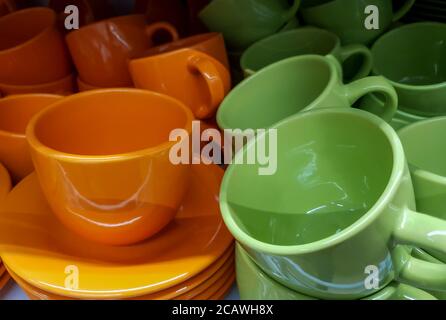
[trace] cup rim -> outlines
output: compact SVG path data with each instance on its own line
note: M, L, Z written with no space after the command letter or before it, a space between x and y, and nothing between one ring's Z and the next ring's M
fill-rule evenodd
M439 22L428 21L426 22L417 22L403 25L388 32L384 34L376 40L370 50L374 58L375 56L374 52L380 43L390 37L394 37L397 33L407 29L416 28L421 26L425 26L438 27L445 28L445 35L446 33L446 24ZM381 75L395 87L408 90L423 90L436 89L446 87L446 81L438 83L426 85L415 85L400 83L393 80L389 78L385 75L377 71L377 67L375 62L373 65L372 72L376 75Z
M281 66L287 64L302 60L315 61L323 62L328 67L330 71L329 79L325 87L316 98L316 99L307 105L302 111L306 111L308 107L316 104L327 96L328 92L332 89L339 77L336 68L327 57L330 56L312 55L303 55L299 56L296 56L281 60L272 64L271 64L255 73L241 82L229 92L221 104L217 112L216 118L218 124L221 129L234 129L223 120L223 114L227 113L226 109L229 108L227 102L234 98L233 97L240 94L238 92L248 85L259 77L262 77L264 73L270 72L270 70Z
M428 170L413 166L414 169L411 169L411 173L419 177L424 180L428 180L428 181L444 185L446 185L446 177L435 173ZM419 127L428 126L432 123L439 122L446 122L446 116L440 116L442 117L427 118L424 120L413 123L397 131L398 136L401 137L409 131L415 129ZM409 158L407 156L407 160L410 165L412 165Z
M391 126L383 120L374 115L362 110L349 108L350 109L338 108L326 108L299 113L276 124L270 128L279 128L295 121L322 114L338 114L344 116L349 116L363 119L375 125L386 137L392 149L393 162L392 169L388 182L381 195L370 209L358 220L340 232L329 237L313 242L307 244L286 246L267 243L256 239L243 231L238 225L230 208L227 197L228 184L237 165L232 165L228 168L221 184L220 201L220 207L222 215L226 225L236 239L241 243L254 250L268 253L274 255L288 255L307 254L327 249L337 245L351 238L364 230L374 221L379 217L389 202L395 195L398 191L401 180L405 172L406 161L402 144L398 136ZM258 139L267 133L263 133L257 138L251 140L235 157L243 157L247 149L255 145Z
M151 147L130 152L114 154L100 155L82 155L63 152L47 146L39 140L35 133L36 126L41 119L48 113L66 103L67 100L73 100L103 93L135 93L159 97L169 101L177 105L184 113L186 117L186 124L184 128L190 135L192 131L192 122L194 119L192 112L181 102L169 96L151 91L131 88L113 88L109 89L101 89L82 92L72 95L52 104L33 117L26 128L26 138L31 148L37 152L48 155L53 158L72 163L89 162L101 162L106 163L138 158L142 156L153 155L169 148L178 142L167 141L161 144Z
M340 39L337 35L332 32L325 29L320 28L312 26L306 26L306 27L289 30L271 35L256 42L249 46L243 53L240 59L240 66L243 71L252 71L256 72L260 70L253 70L246 66L248 57L247 56L251 53L256 50L258 46L281 37L284 37L290 34L299 34L307 32L317 32L320 34L324 34L331 37L334 41L334 45L330 52L327 53L327 55L332 53L335 48L341 45Z
M37 40L42 37L49 30L56 26L57 18L55 11L49 8L45 7L33 7L24 9L15 11L0 18L0 23L4 19L10 19L17 15L25 13L29 11L40 12L46 12L51 14L52 23L48 26L43 29L37 34L33 37L13 47L2 50L0 50L0 55L8 54L12 52L20 49Z
M55 98L53 99L59 98L56 100L60 100L64 98L64 96L55 94L37 93L31 93L27 94L18 94L7 96L1 99L0 100L0 108L2 108L2 104L8 103L9 101L16 100L21 100L27 98L27 99L38 98ZM0 129L0 136L7 137L9 137L21 139L25 139L26 137L26 133L19 133L11 132L6 130ZM49 107L52 103L48 105ZM46 108L45 106L44 109Z

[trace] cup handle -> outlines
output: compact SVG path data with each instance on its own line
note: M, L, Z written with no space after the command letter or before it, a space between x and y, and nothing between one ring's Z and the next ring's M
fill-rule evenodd
M351 44L353 45L348 45L341 48L339 57L342 63L343 63L352 56L359 55L363 57L364 61L357 73L351 80L357 80L365 77L369 75L372 69L372 55L370 51L366 46L359 44Z
M219 62L211 58L204 55L193 55L189 60L189 68L194 72L198 72L205 81L207 85L209 91L210 103L207 105L203 105L199 106L194 113L197 119L202 119L208 118L213 115L220 104L223 100L225 96L226 92L225 88L224 81L219 71L215 65ZM229 77L229 72L228 73L225 77Z
M435 291L442 291L446 290L446 265L425 261L412 257L408 249L403 246L399 245L392 254L392 259L395 266L395 270L397 271L397 279L403 281L419 288Z
M394 300L438 300L437 298L425 291L405 284L400 283L395 289L396 289L395 293L394 294Z
M385 102L383 108L383 112L378 115L386 121L390 122L395 114L397 110L398 104L398 98L397 94L395 90L392 86L384 77L380 76L373 76L371 77L367 77L353 82L349 84L345 85L347 97L351 105L352 105L362 97L370 93L382 93L385 97Z
M283 20L286 22L293 18L296 15L301 3L301 0L293 0L293 3L289 10L283 15Z
M402 7L397 10L394 14L393 17L392 22L396 22L402 18L405 14L407 14L410 9L411 9L415 2L415 0L406 0Z
M146 26L145 31L146 34L149 39L150 43L151 46L155 45L159 45L163 43L156 43L155 35L160 31L164 30L165 31L170 35L172 39L171 41L175 41L179 39L180 38L178 33L175 27L169 23L165 22L157 22Z

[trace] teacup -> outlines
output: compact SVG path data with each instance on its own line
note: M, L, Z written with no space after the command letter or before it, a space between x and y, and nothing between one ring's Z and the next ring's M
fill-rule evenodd
M353 43L370 44L390 27L392 23L403 17L411 8L416 0L404 0L402 5L395 13L392 7L392 1L386 0L365 0L361 1L353 0L342 0L322 1L303 0L302 5L301 14L304 20L307 24L330 30L338 35L344 45ZM377 28L367 28L365 24L368 16L373 17L378 24ZM379 10L377 11L365 11L370 6ZM375 16L371 16L374 12Z
M401 110L413 114L426 117L446 115L446 107L444 102L446 98L446 25L442 23L423 22L406 25L393 30L379 38L372 47L372 53L374 61L373 73L387 78L396 89L399 97Z
M134 85L138 88L164 93L180 100L192 110L197 118L202 119L211 117L215 115L216 109L229 91L231 86L231 78L228 70L229 66L227 54L222 36L216 33L199 35L177 41L149 50L141 58L130 60L129 67Z
M16 184L34 170L25 135L25 130L28 123L33 116L45 108L49 105L62 99L62 96L43 94L28 94L24 95L17 95L0 99L0 161L8 170L12 178L13 183Z
M174 217L188 187L189 165L173 165L169 158L170 148L176 143L169 140L170 133L175 129L184 129L191 134L193 116L189 109L180 102L167 96L144 90L130 89L105 89L85 92L70 96L52 105L33 118L26 131L34 165L43 191L51 208L62 223L79 234L91 240L110 245L126 245L139 242L152 236L165 227Z
M372 68L372 57L368 48L363 45L355 44L341 47L340 40L334 33L321 29L309 27L310 28L302 28L276 34L255 43L244 52L241 58L241 67L245 74L245 76L249 76L269 65L290 57L309 54L326 55L330 54L336 57L342 63L352 57L358 56L362 58L362 65L353 77L354 80L362 78L369 75Z
M404 244L435 250L446 253L446 221L427 215L415 212L415 197L402 145L395 131L381 119L365 111L353 109L328 108L299 114L274 125L271 129L276 130L277 142L271 152L275 151L277 171L271 175L260 175L258 170L264 166L258 161L254 164L244 164L246 157L258 148L264 147L269 134L260 134L236 154L233 165L228 168L222 183L220 198L220 206L225 223L230 231L261 269L277 281L293 290L321 299L359 299L375 293L394 280L399 280L423 289L446 290L446 265L435 265L415 259L410 260ZM375 279L372 286L369 282L369 277Z
M18 85L0 84L0 93L5 96L10 95L20 94L41 93L53 94L62 95L69 95L75 93L77 89L75 76L71 74L61 79L56 81L35 85Z
M390 121L397 109L397 97L395 91L387 81L381 77L369 77L361 79L346 85L342 84L342 72L338 61L332 56L305 55L282 60L265 68L246 79L230 92L221 105L217 114L217 119L220 129L258 129L267 128L280 121L299 112L321 108L350 108L353 103L363 96L371 92L377 92L383 94L386 98L386 103L379 113L384 119Z
M42 7L36 7L17 11L0 18L0 62L0 83L12 85L38 85L59 80L71 74L72 70L69 54L67 50L62 36L56 26L56 15L54 11L50 9Z
M297 11L300 5L300 0L293 0L290 5L287 0L278 0L274 1L268 0L253 0L249 1L229 0L214 0L200 12L199 17L203 22L211 31L223 33L226 42L231 49L243 49L260 39L268 36L278 31L291 20L295 17Z
M242 300L317 300L317 299L294 291L282 285L271 278L260 269L256 265L241 246L237 244L236 249L236 269L238 289ZM401 283L393 282L380 291L370 296L363 298L363 300L438 300L434 296L424 291Z
M95 86L102 87L131 87L133 86L128 68L128 59L141 54L146 50L158 44L178 39L178 34L174 27L167 23L159 22L154 24L148 25L145 19L144 15L130 15L112 18L91 24L72 32L66 36L66 40L80 77L84 81Z

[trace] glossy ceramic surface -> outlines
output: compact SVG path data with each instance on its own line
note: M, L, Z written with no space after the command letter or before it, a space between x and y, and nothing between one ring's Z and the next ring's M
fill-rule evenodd
M302 0L301 14L304 20L308 24L332 31L340 37L343 44L349 44L356 43L369 44L383 33L390 27L392 23L398 20L408 12L414 4L415 0L405 0L400 8L394 12L392 6L392 1L386 0L339 0L327 1L319 5L311 0ZM365 14L365 9L370 5L375 5L379 10L379 28L370 30L364 27L365 19L371 14Z
M237 282L240 294L241 300L316 300L318 299L294 291L286 287L275 281L263 272L249 257L242 247L236 245L236 264ZM380 291L362 300L437 300L434 296L424 291L404 284L393 282Z
M19 95L7 97L0 100L0 160L10 172L13 183L17 183L23 178L31 173L34 168L29 151L29 147L26 140L25 130L31 118L39 112L51 104L61 100L62 96L42 94L28 94L26 95Z
M220 258L233 243L233 238L224 226L218 205L218 196L223 170L215 166L193 166L191 181L188 194L174 221L158 235L149 240L133 246L119 247L106 246L87 241L68 230L55 217L42 194L36 175L29 176L11 192L2 207L0 229L0 252L4 261L18 276L40 289L75 298L130 298L154 293L182 283L203 271ZM78 291L65 289L65 269L67 265L77 265L83 274Z
M0 17L10 13L16 10L16 5L14 0L1 0L0 3Z
M342 63L352 57L357 56L361 57L363 62L353 78L358 79L369 75L372 67L372 59L371 54L367 47L356 44L343 47L340 44L340 39L334 34L328 31L321 29L309 27L310 28L302 28L276 34L255 43L245 51L241 58L241 67L247 77L259 70L271 64L290 57L309 54L326 55L330 54L336 57Z
M446 115L446 108L445 104L446 94L446 24L425 22L406 25L391 31L378 39L372 48L374 62L373 73L385 76L397 90L400 102L400 110L425 117L442 115Z
M134 56L138 56L148 49L158 44L178 39L178 35L174 27L169 24L161 22L153 24L147 24L144 15L130 15L112 18L89 25L70 33L66 38L67 43L80 77L85 82L95 86L104 87L131 87L132 83L128 68L128 59Z
M365 280L369 276L365 271L368 266L376 266L379 271L379 290L395 279L401 279L418 287L444 290L446 286L446 266L431 266L419 260L409 261L410 257L398 243L407 243L427 249L433 249L446 252L446 221L415 212L415 197L402 145L393 129L381 119L362 110L337 108L313 111L293 116L272 127L277 130L277 171L272 175L259 175L260 164L250 165L232 165L227 169L222 185L220 196L220 205L224 220L230 231L262 269L274 279L294 290L314 297L326 299L358 299L375 292L366 289ZM261 134L234 157L237 164L252 148L265 143L266 135Z
M12 187L11 179L9 173L5 167L0 163L0 201L3 201L10 191ZM2 262L0 258L0 260L0 266Z
M78 76L77 79L77 83L79 91L80 92L95 90L103 89L103 88L91 85L85 82L81 79Z
M395 91L383 78L375 77L370 77L359 80L347 85L342 84L342 74L338 61L332 56L325 57L314 55L306 55L286 59L268 66L245 80L230 92L221 105L217 114L217 120L221 129L249 129L267 128L275 123L295 114L304 111L327 107L332 108L349 108L357 100L368 93L373 92L380 92L387 98L386 105L379 113L386 120L392 119L397 107L397 97Z
M181 204L188 187L189 165L173 165L169 158L169 150L175 143L168 140L172 130L180 128L191 134L193 115L182 103L169 97L152 92L134 89L109 89L90 91L68 97L56 103L32 119L26 131L27 139L30 146L34 165L44 192L55 214L65 225L88 239L112 245L124 245L139 242L157 233L172 220Z
M203 46L195 40L186 40L177 45L161 47L151 51L152 55L130 61L129 68L136 87L166 94L180 100L193 111L196 118L201 119L212 117L219 105L231 88L231 80L227 64L227 60L223 42L219 41L218 49L206 49L206 53L202 52Z
M276 32L295 16L300 4L300 0L293 0L290 5L287 0L269 1L271 0L253 0L249 1L229 0L214 0L200 12L199 17L208 28L212 31L223 33L225 40L229 47L237 49L243 49L260 39L268 36Z
M0 39L2 39L0 46L0 83L15 85L33 85L52 82L65 77L72 73L69 55L62 36L56 28L56 16L55 12L47 8L38 7L18 11L0 18Z
M67 95L72 94L77 91L76 80L75 75L68 75L61 79L52 82L35 85L18 85L0 84L0 93L5 96L9 95L24 94L38 93L40 94L44 93L48 94Z
M4 274L4 275L0 277L0 290L4 288L11 278L10 278L9 274Z

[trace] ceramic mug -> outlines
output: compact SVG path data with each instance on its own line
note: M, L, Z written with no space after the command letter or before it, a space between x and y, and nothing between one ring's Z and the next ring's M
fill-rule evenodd
M386 121L392 119L397 107L397 97L394 89L382 77L368 77L346 85L342 83L342 73L338 61L332 56L305 55L286 59L268 66L245 80L230 92L221 105L217 114L217 121L221 129L252 129L267 128L273 124L297 113L303 111L321 108L348 108L358 99L371 92L379 92L387 98L385 105L379 113Z
M274 1L268 0L254 0L250 1L228 0L214 0L199 13L199 17L206 26L212 31L223 33L225 39L229 47L233 49L244 49L256 41L272 34L281 29L288 21L293 19L295 16L300 4L300 0L293 0L290 5L287 0L278 0Z
M7 168L11 175L13 183L16 184L34 170L25 135L25 130L28 123L33 116L51 104L62 99L62 96L43 94L27 94L25 95L17 95L0 99L0 161Z
M175 143L168 140L171 131L178 128L184 128L190 135L193 116L189 109L178 101L167 96L143 90L131 89L106 89L85 92L68 97L54 104L33 118L27 128L27 139L30 145L32 157L41 186L50 206L62 223L79 234L91 240L110 245L127 245L141 241L155 234L167 225L174 217L188 187L189 165L173 165L169 158L169 150Z
M129 67L133 82L136 87L166 94L178 99L185 103L194 113L196 118L201 119L213 117L217 108L231 88L231 80L228 68L228 60L222 36L215 33L211 33L188 38L149 50L142 58L130 60Z
M61 79L56 81L35 85L18 85L0 84L0 93L5 96L10 95L20 94L41 93L53 94L62 95L69 95L74 93L77 89L75 76L71 74Z
M304 21L308 24L332 31L338 35L344 45L354 43L369 44L372 42L390 27L392 23L403 17L411 8L416 0L402 0L402 5L395 13L392 7L392 1L386 0L366 0L362 1L352 0L335 0L322 3L318 3L314 1L303 0L301 12ZM365 25L366 20L372 13L366 13L367 6L374 6L378 8L378 15L376 19L379 23L378 29L368 29Z
M363 62L353 79L359 79L368 76L372 68L372 57L368 48L362 45L356 44L345 46L341 46L339 38L334 34L328 31L321 29L309 27L310 28L302 28L276 34L255 43L244 52L241 58L241 67L245 74L245 76L249 76L263 68L278 61L291 57L308 54L316 54L324 56L330 54L336 57L342 63L352 57L357 56L362 57Z
M437 116L446 114L446 107L444 102L446 98L446 42L446 25L442 23L425 22L406 25L391 31L377 40L371 49L374 61L373 73L387 78L396 89L399 97L401 110L413 114L425 117Z
M72 73L70 59L62 36L57 29L56 24L56 13L50 9L39 7L17 11L0 18L0 58L0 83L12 85L37 85L52 82L65 77Z
M164 42L178 39L178 35L174 27L167 23L161 22L149 25L146 22L144 15L131 15L112 18L89 25L72 32L66 36L67 43L80 77L85 82L98 87L129 87L133 86L129 72L127 62L129 58L140 55L146 50L156 45ZM162 36L166 36L164 40Z
M241 246L237 244L236 249L236 266L237 282L241 300L316 300L318 299L294 291L284 286L272 279L259 268L256 265ZM438 300L434 296L422 290L404 284L393 282L379 292L362 299L365 300Z
M446 290L446 265L439 266L415 259L410 259L405 247L397 244L409 244L426 249L433 249L446 253L446 221L415 212L415 199L409 171L400 140L394 130L381 119L365 111L353 109L331 108L305 112L289 118L273 126L277 136L275 165L277 169L273 175L259 175L261 163L249 164L242 160L258 147L265 146L269 134L260 134L236 154L234 162L227 170L221 186L220 206L225 223L230 231L260 268L275 280L296 291L321 299L359 299L377 292L394 280L401 280L420 288ZM367 279L372 272L379 281L375 290L367 286Z

